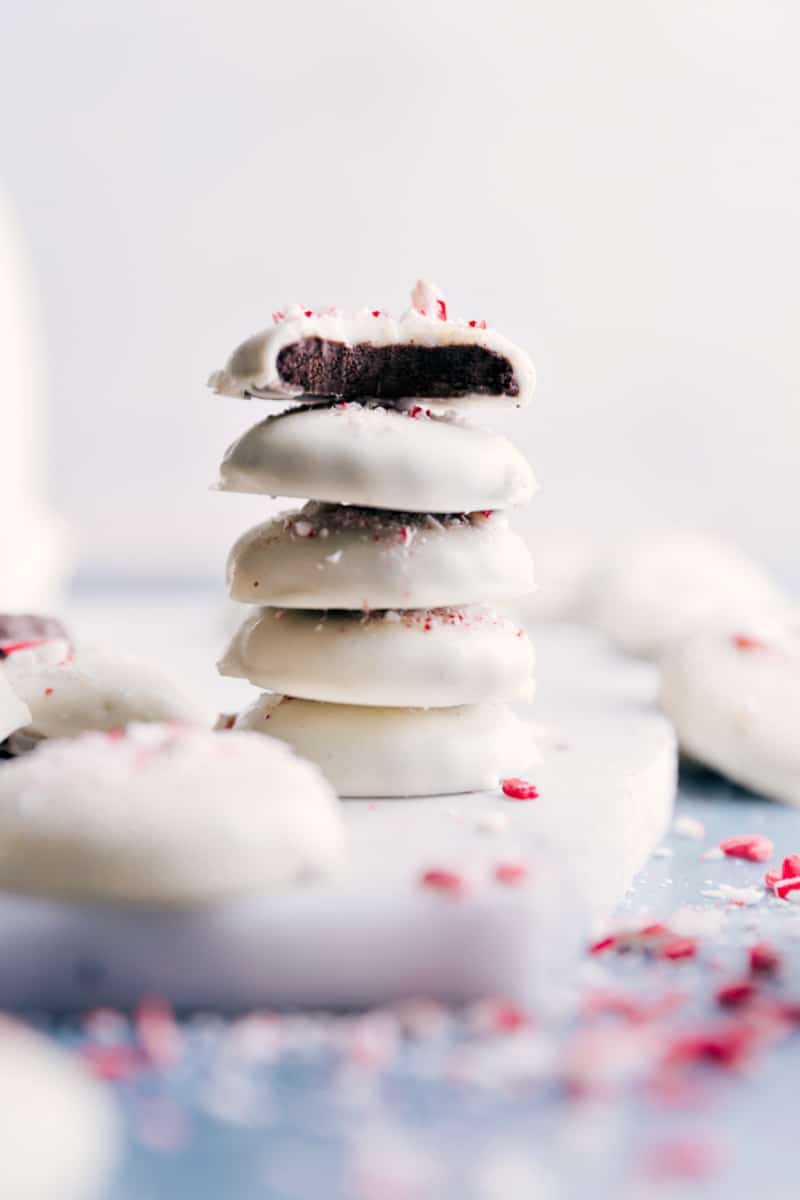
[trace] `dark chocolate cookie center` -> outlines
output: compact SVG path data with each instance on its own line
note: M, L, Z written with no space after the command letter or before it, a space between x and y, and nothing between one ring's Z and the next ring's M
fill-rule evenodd
M369 344L354 345L313 337L285 346L278 355L277 370L282 381L312 396L370 397L389 400L413 397L448 399L471 393L494 396L519 394L519 387L509 360L497 353L477 345L428 346L404 344L381 346Z

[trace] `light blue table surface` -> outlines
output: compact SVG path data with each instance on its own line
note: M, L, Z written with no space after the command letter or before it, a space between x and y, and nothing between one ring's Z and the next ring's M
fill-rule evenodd
M800 849L800 812L753 798L712 775L690 772L682 780L677 812L699 818L707 828L702 841L671 835L665 854L652 858L621 907L620 922L637 925L668 916L684 904L697 910L700 950L697 962L662 962L636 954L587 957L580 990L614 987L632 995L657 996L678 988L687 998L675 1012L654 1024L633 1025L607 1018L588 1020L566 1012L562 1020L503 1033L485 1032L486 1013L449 1014L418 1009L414 1023L423 1031L408 1035L395 1015L282 1018L280 1038L247 1036L247 1028L201 1014L182 1021L186 1049L173 1066L163 1071L145 1070L113 1085L127 1123L128 1152L108 1200L527 1200L539 1197L593 1197L791 1195L800 1152L795 1090L800 1076L800 1037L788 1032L760 1051L753 1062L734 1072L709 1066L678 1073L683 1086L670 1104L652 1085L652 1049L641 1052L637 1038L663 1047L674 1029L724 1019L712 996L720 983L743 975L747 944L766 937L782 949L786 963L780 979L764 986L769 994L800 998L800 908L767 896L753 907L733 908L701 894L720 882L742 885L763 881L764 866L731 859L702 861L701 852L733 834L759 832L774 839L776 859ZM591 1025L610 1061L584 1096L563 1087L570 1062L590 1060L574 1039ZM688 1139L707 1162L696 1179L667 1178L652 1165ZM56 1036L72 1045L88 1041L73 1023L60 1023Z

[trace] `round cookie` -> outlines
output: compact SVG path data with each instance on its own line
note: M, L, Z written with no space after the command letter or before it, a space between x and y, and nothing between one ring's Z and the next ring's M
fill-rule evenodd
M619 548L599 570L592 586L593 597L590 603L590 619L607 633L620 648L631 653L656 658L674 641L711 624L734 624L761 615L775 614L787 605L773 581L760 566L735 545L714 536L695 531L669 530L655 531L632 539Z
M348 704L408 707L437 707L524 698L532 696L534 657L532 645L522 630L509 619L479 605L462 608L379 612L369 615L350 612L263 608L244 621L218 666L223 675L243 677L259 687L301 698Z
M105 901L153 905L203 905L264 891L335 867L343 856L347 836L333 791L317 770L277 740L246 733L219 733L174 725L138 724L116 734L86 733L74 739L47 741L35 752L6 764L0 774L0 888L79 901Z
M739 783L778 800L800 805L800 618L794 623L750 623L724 633L718 630L699 632L671 648L661 661L661 706L675 724L682 749L689 755Z
M374 405L342 402L328 405L305 406L268 418L250 429L228 449L221 465L219 487L223 490L316 499L334 503L422 513L453 513L502 508L524 503L533 495L536 485L530 466L516 447L505 438L467 423L450 412L438 415L417 405L404 409L389 409Z
M538 759L532 729L504 704L482 704L426 709L373 707L322 703L264 694L237 717L235 728L254 730L284 739L298 752L317 764L342 797L404 797L476 791L497 786L499 778L521 773Z
M98 1200L104 1196L121 1150L122 1128L109 1091L93 1080L87 1070L49 1040L7 1017L0 1018L0 1103L3 1113L0 1131L3 1195L12 1200Z
M398 513L309 502L301 508L255 527L239 537L228 558L228 583L231 596L238 601L295 608L354 609L422 608L493 601L531 591L534 585L533 564L523 540L509 528L508 517L500 511L438 517L413 513Z
M133 656L107 653L96 649L84 649L65 656L65 645L57 640L33 649L10 654L4 664L8 678L17 695L30 709L30 719L12 741L14 751L29 748L42 738L70 737L87 730L107 731L138 721L171 721L209 726L212 714L182 690L157 666Z

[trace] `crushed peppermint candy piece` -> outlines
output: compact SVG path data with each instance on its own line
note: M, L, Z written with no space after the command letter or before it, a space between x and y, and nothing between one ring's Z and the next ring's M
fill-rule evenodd
M589 990L583 997L582 1011L584 1016L588 1018L611 1016L632 1024L641 1024L659 1019L667 1015L683 1004L685 999L683 993L673 990L667 991L653 999L647 999L632 995L626 992L609 988L595 988Z
M731 640L736 649L744 651L760 651L768 649L767 644L763 641L750 635L742 634L734 634Z
M136 1012L134 1023L138 1041L149 1061L160 1068L170 1066L180 1059L183 1053L183 1037L170 1005L165 999L158 997L147 997L140 1002Z
M491 810L482 813L476 818L475 827L479 832L488 833L500 833L506 831L509 826L509 818L506 813L496 810Z
M765 894L764 890L759 886L745 887L738 887L724 883L719 883L715 887L705 890L701 893L705 898L722 900L737 907L749 907L762 901Z
M728 1069L735 1069L741 1066L751 1057L758 1038L757 1030L752 1024L732 1020L728 1023L717 1026L702 1027L694 1031L680 1032L669 1042L663 1064L668 1067L706 1063Z
M114 1082L130 1079L142 1073L149 1065L147 1057L140 1047L124 1043L114 1044L102 1044L92 1043L80 1048L81 1059L94 1077L109 1082Z
M525 864L517 862L503 862L496 865L493 872L494 879L498 882L509 885L515 885L525 881L528 877L529 873L528 868Z
M787 899L800 888L800 856L792 854L786 857L783 861L781 870L767 870L765 877L765 884L781 899ZM795 899L800 900L800 896Z
M781 899L789 901L793 903L800 903L800 876L781 879L776 883L773 890L776 896Z
M721 1157L718 1150L713 1144L688 1137L680 1137L662 1143L650 1148L645 1155L644 1164L645 1173L654 1180L664 1181L691 1180L700 1180L717 1173L721 1164Z
M616 936L612 935L608 935L590 945L589 950L590 954L597 955L604 953L607 951L618 947L618 940Z
M740 858L753 862L763 862L771 858L774 852L774 844L768 837L757 835L740 835L723 840L720 844L720 848L726 856Z
M589 949L591 954L597 955L613 949L620 953L633 950L658 951L661 946L670 942L689 940L676 935L674 930L659 922L651 922L637 929L624 929L616 931L595 942Z
M514 777L501 780L501 788L504 795L512 799L521 800L528 800L537 799L539 795L537 788L532 784L519 778Z
M705 833L705 827L702 821L686 814L677 816L673 824L672 831L676 836L693 839L702 839Z
M749 964L751 972L755 974L775 974L780 970L782 963L782 957L778 949L768 942L758 942L751 947L749 953Z
M419 881L422 886L455 896L464 894L467 889L467 884L463 877L458 873L449 869L441 868L434 868L424 871L421 875Z
M447 308L445 300L439 288L429 280L417 280L411 296L413 308L422 315L447 321Z
M659 945L656 950L657 958L676 961L695 957L697 953L697 943L693 938L685 937L670 937Z
M531 1021L530 1015L512 1001L498 997L480 1001L470 1006L467 1015L470 1024L478 1033L489 1034L498 1033L502 1034L515 1033L529 1025Z
M738 1008L751 1002L756 996L758 992L757 986L751 979L745 979L726 984L717 989L715 996L717 1002L721 1007L730 1008Z

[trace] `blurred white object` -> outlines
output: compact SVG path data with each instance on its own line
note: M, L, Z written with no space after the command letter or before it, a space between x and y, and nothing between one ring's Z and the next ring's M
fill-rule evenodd
M5 1017L0 1024L0 1105L4 1116L0 1124L0 1162L2 1166L2 1195L12 1200L98 1200L105 1192L120 1150L121 1133L109 1091L93 1080L87 1070L44 1037Z
M62 522L49 511L45 498L46 479L41 346L37 326L32 278L26 252L9 203L0 191L0 428L2 432L2 469L0 473L0 610L47 609L58 607L69 561L68 543Z
M337 870L346 856L348 839L341 808L332 789L316 767L298 757L280 740L247 733L219 733L173 723L131 724L115 738L91 731L72 739L52 739L31 754L6 764L0 774L0 883L2 890L67 901L108 904L199 908L262 893Z
M785 611L789 603L766 571L735 544L701 531L673 529L651 531L627 540L601 564L591 585L588 613L590 622L600 627L623 651L656 659L672 643L706 626L732 626Z
M28 724L31 718L30 710L16 694L7 678L2 665L0 665L0 742L16 730Z
M756 621L724 631L701 631L672 648L662 659L661 706L675 724L681 746L688 754L737 782L778 800L800 804L800 617L782 622Z
M584 951L589 924L617 902L671 823L676 751L671 724L649 702L653 672L615 654L591 630L543 628L537 647L548 718L562 733L530 777L543 800L523 803L492 792L436 800L352 801L342 806L352 838L351 867L337 878L280 891L216 911L138 913L108 905L72 904L7 894L0 897L0 1005L81 1008L94 1003L129 1004L140 998L143 983L158 978L158 991L179 1006L232 1009L301 1003L311 1007L367 1005L419 994L445 1000L479 999L489 995L519 996L563 1018L565 990ZM223 704L251 694L248 687L216 677L210 663L216 617L205 597L176 592L169 604L110 598L73 612L75 629L97 627L113 642L129 637ZM419 884L420 875L434 867L459 872L468 886L462 896L445 895ZM500 882L493 873L502 864L530 865L530 884ZM489 835L477 826L489 811L499 811L508 819ZM89 960L100 968L88 983L79 965ZM12 762L0 770L0 780L16 767ZM43 745L26 762L50 751Z
M156 663L136 656L89 647L79 650L67 658L68 649L64 646L59 656L29 658L26 654L11 654L5 662L6 676L20 700L30 711L30 718L13 739L13 752L33 747L42 738L74 737L85 731L106 731L125 726L132 722L175 722L209 728L212 722L211 707L176 681Z
M523 531L522 535L532 556L537 586L533 591L508 602L504 605L521 624L554 621L583 621L589 586L597 560L596 540L583 533L567 530Z

